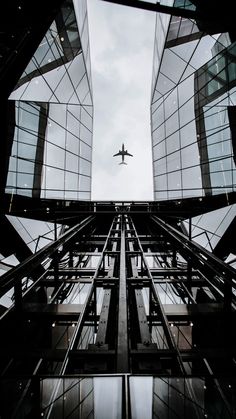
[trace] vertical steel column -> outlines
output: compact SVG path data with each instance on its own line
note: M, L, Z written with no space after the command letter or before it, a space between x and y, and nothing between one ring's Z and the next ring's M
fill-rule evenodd
M108 323L108 319L110 307L111 295L111 288L105 290L104 295L101 312L99 320L99 324L98 326L96 338L95 345L99 347L104 345L106 340Z
M57 283L57 287L59 284L58 285L59 277L59 253L58 248L55 252L53 261L54 271L54 278ZM56 242L57 238L57 225L55 220L54 225L54 239Z
M95 344L98 346L101 346L105 344L107 334L108 322L109 313L111 300L112 291L112 287L107 285L104 295L101 311L97 333ZM107 277L105 278L109 278L109 279L114 277L115 263L115 256L110 256L110 258ZM118 232L114 234L114 239L112 246L112 252L116 252L117 250L117 244L118 236L119 228L118 230L119 224L118 226L117 222L115 218L112 225L117 231ZM108 242L113 239L109 235L109 239Z
M143 297L142 290L140 287L136 286L134 289L135 301L136 299L137 312L139 327L141 342L144 345L150 345L152 341L147 319L144 302ZM138 271L137 267L135 263L134 256L130 255L132 271L132 278L139 278ZM129 237L127 238L132 238L132 234L135 239L136 239L136 233L133 227L131 220L128 220L130 221L132 230L131 231L130 227L128 223L127 232ZM132 241L128 239L128 247L130 252L134 252L134 246Z
M189 256L188 261L187 268L188 274L187 291L188 289L189 296L192 296L192 262L190 257ZM189 239L191 242L192 238L192 219L190 216L189 221ZM191 302L191 298L189 297L188 298L188 304L192 303Z
M119 286L119 292L118 315L118 325L117 348L117 372L122 373L128 372L129 370L128 342L128 326L127 303L127 294L126 271L126 264L125 241L125 224L124 215L120 215L121 228L120 251L120 263Z

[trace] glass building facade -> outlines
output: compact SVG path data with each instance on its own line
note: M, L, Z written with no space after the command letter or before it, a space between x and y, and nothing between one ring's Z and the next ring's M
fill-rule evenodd
M92 149L93 109L87 14L86 1L70 1L63 2L61 7L51 25L17 83L9 98L10 115L8 128L12 136L12 146L7 178L6 193L42 198L86 200L91 200L91 171Z
M236 315L236 248L235 244L236 210L234 186L235 137L234 72L234 45L227 34L205 35L188 19L157 15L152 104L152 118L155 189L155 202L91 202L90 197L93 105L92 100L86 0L67 1L51 0L47 5L57 2L49 24L42 27L33 52L27 43L29 61L26 67L21 50L22 66L8 87L12 94L7 94L9 115L8 136L2 127L3 156L8 170L7 183L1 203L0 276L0 333L2 338L0 364L0 418L154 419L205 419L236 419L236 332L234 327ZM165 4L194 8L189 2L167 0ZM27 15L31 24L35 15L27 4ZM46 16L46 4L40 2L42 16Z
M151 108L153 160L154 190L154 199L159 200L193 197L198 197L233 192L235 188L235 126L236 82L235 43L231 42L228 33L208 35L200 31L194 21L189 19L161 14L157 14L155 40ZM170 5L194 9L195 7L190 1L172 1Z

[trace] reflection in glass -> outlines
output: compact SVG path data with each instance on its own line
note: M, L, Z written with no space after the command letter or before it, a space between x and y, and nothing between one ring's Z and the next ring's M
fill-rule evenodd
M152 419L152 404L153 394L152 396L153 390L153 377L130 377L129 381L130 391L131 415L132 419Z
M122 415L122 377L94 377L94 419L121 419Z
M47 417L51 419L81 418L82 419L121 419L122 415L122 377L99 377L81 378L50 378L42 379L40 388L41 392L41 416Z
M9 129L14 136L9 164L6 192L34 197L66 199L91 199L92 122L93 110L90 77L89 49L87 21L86 2L82 1L74 7L74 3L70 0L61 5L58 13L10 96L9 100L14 101L15 107ZM80 174L88 177L80 181ZM81 48L81 36L84 49L84 55Z

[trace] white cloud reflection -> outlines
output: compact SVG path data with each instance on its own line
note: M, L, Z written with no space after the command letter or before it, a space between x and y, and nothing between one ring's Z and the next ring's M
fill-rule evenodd
M150 112L151 79L155 17L154 13L111 4L98 0L88 0L91 57L95 115L94 122L93 181L92 190L92 200L153 200L152 166L151 157ZM128 165L119 165L120 157L111 157L120 149L123 141L127 150L135 156L126 158Z

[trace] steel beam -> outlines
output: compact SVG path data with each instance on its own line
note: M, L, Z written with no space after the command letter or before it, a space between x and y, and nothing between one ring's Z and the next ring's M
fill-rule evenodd
M104 295L103 301L99 322L95 344L100 347L101 346L103 346L106 342L108 323L109 311L110 307L111 295L111 289L106 289Z
M23 262L1 276L0 281L0 297L6 293L7 291L24 277L29 275L35 269L46 259L51 256L57 251L59 247L63 245L73 238L93 221L95 217L89 216L84 220L80 223L70 229L65 233L59 237L56 241L47 245L33 255L29 257Z
M104 1L120 5L128 6L140 9L156 12L167 14L180 17L179 16L190 19L195 19L199 18L199 15L193 10L176 7L174 7L163 5L158 2L154 3L149 2L140 0L102 0Z
M151 344L151 336L148 325L146 313L141 289L135 289L135 295L137 310L138 319L140 332L141 342L143 345L147 345L147 346Z
M236 273L235 269L231 267L215 256L215 255L208 251L199 244L189 239L188 237L166 222L155 216L151 216L151 220L163 231L164 231L172 242L178 245L179 252L187 259L191 258L191 264L200 271L208 283L212 285L215 289L224 294L224 304L226 309L231 309L232 297L233 299L232 288L236 289Z
M124 217L122 214L121 218L121 229L120 252L120 271L119 276L120 280L119 285L119 292L118 315L118 322L117 345L117 372L122 373L129 372L129 366L128 343L128 327L127 304L127 295L126 272L126 265L125 242L125 226Z

